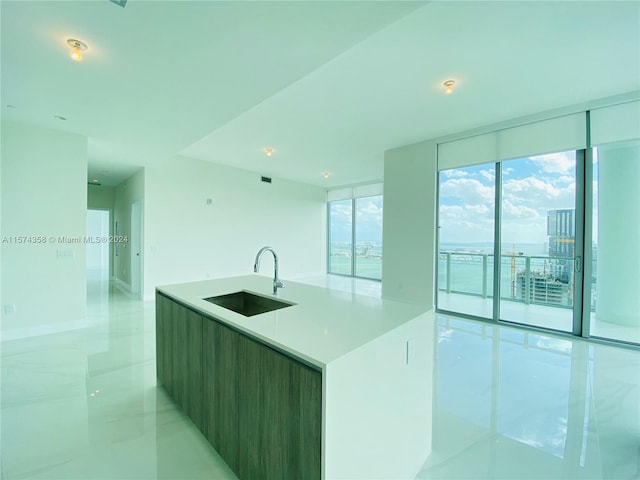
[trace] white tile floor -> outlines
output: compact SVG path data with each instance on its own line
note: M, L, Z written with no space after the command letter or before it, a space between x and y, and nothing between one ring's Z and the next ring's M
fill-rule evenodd
M577 339L570 339L438 315L434 413L433 452L417 478L422 479L452 478L479 479L489 478L568 479L640 479L640 353L636 350L593 344Z
M538 478L571 478L632 479L640 476L640 355L639 351L598 345L440 316L436 328L433 418L433 452L418 475L419 479ZM1 414L1 470L3 479L231 479L236 478L192 424L155 385L154 305L130 298L115 288L93 285L88 298L89 327L81 330L2 343ZM354 281L340 277L307 278L307 282L379 296L380 282Z

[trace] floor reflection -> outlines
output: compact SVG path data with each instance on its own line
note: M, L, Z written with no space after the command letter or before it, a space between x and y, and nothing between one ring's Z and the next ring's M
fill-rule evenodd
M463 479L498 478L602 478L638 478L640 462L640 356L638 351L606 346L465 320L440 315L438 319L437 371L434 413L433 452L417 478L424 479L447 478Z
M155 323L153 302L143 302L133 298L112 285L93 282L88 289L87 306L87 327L79 330L2 342L1 415L1 479L164 479L232 479L236 478L191 422L185 417L156 385L155 360Z
M439 315L434 330L435 377L434 381L432 451L418 475L419 479L480 479L484 478L533 479L640 479L640 352L484 323ZM142 302L110 286L89 292L86 329L2 342L1 413L1 466L3 479L159 479L163 478L226 479L236 478L196 428L156 386L154 302ZM379 290L379 283L318 277L309 283L333 283L341 290L353 289L371 294Z

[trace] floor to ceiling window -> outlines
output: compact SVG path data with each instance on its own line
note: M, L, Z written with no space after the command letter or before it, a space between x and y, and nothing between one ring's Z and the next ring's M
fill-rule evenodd
M438 281L437 306L439 310L501 322L507 322L635 344L640 344L640 192L640 102L636 101L536 122L438 145L439 192L438 197Z
M571 333L573 326L573 315L574 265L576 234L575 224L576 200L576 151L568 151L501 162L501 209L500 234L502 246L500 264L500 319L512 322L544 327Z
M494 244L495 163L474 166L452 169L441 172L439 186L439 208L440 246L438 264L438 273L439 305L441 309L482 317L492 316Z
M355 236L354 240L355 252L355 276L360 277L381 280L382 276L382 219L383 199L382 195L373 196L355 199Z
M352 275L353 227L353 203L351 199L330 202L328 207L329 227L329 272L337 274Z
M351 188L330 191L328 205L328 223L329 227L328 242L328 272L331 273L378 280L382 280L382 220L383 206L382 187L381 183Z

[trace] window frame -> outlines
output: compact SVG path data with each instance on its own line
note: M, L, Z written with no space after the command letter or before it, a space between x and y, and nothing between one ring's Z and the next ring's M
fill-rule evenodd
M383 216L384 214L384 198L383 193L375 194L351 195L351 198L336 199L327 201L327 255L326 268L327 274L336 275L350 278L354 278L370 280L380 282L382 281L382 264L381 267L381 273L379 278L356 275L356 239L357 223L356 206L357 200L368 198L380 197L382 200ZM346 200L351 200L351 257L350 274L331 271L331 205L336 202L343 202Z

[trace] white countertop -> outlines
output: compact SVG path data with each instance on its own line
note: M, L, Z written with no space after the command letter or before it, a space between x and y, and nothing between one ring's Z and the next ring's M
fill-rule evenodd
M414 305L327 289L284 280L285 287L279 290L277 297L272 294L273 278L260 275L249 275L157 287L158 291L247 334L322 369L329 363L426 312L423 307ZM258 315L247 317L204 300L209 297L237 292L243 290L295 303L296 305Z

